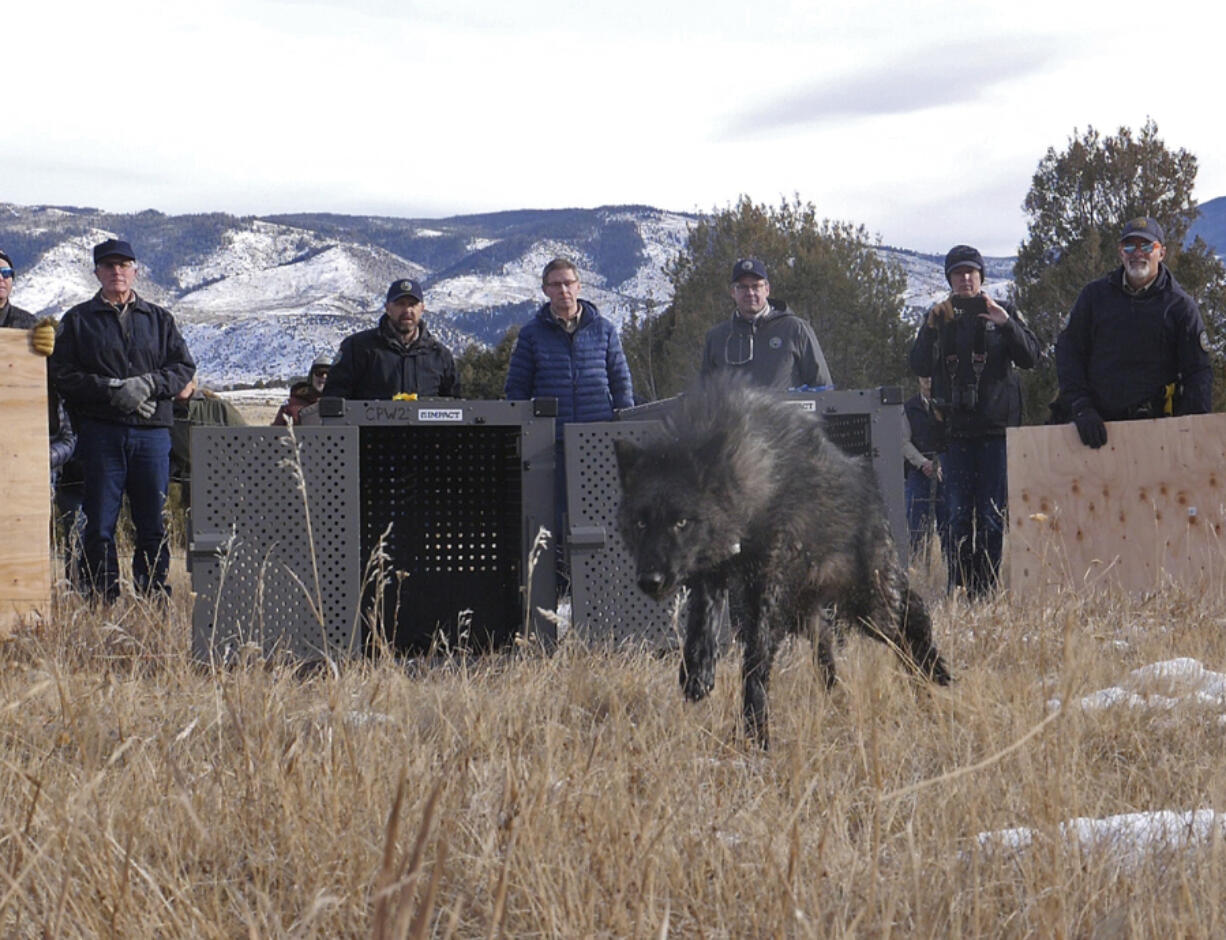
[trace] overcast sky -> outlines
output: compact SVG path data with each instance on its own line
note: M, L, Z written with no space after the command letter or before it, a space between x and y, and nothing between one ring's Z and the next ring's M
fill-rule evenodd
M0 201L93 206L114 211L266 213L300 211L436 216L500 210L638 203L676 210L723 208L743 194L768 203L793 194L815 203L820 215L862 223L889 244L935 252L966 241L991 254L1012 254L1026 229L1021 204L1037 164L1049 145L1062 150L1073 131L1091 125L1108 134L1154 117L1168 146L1186 148L1199 157L1198 199L1226 195L1226 126L1220 103L1225 12L1215 4L1035 0L1009 3L780 0L628 0L585 7L532 0L387 0L85 3L47 1L7 3L1 31L7 94Z

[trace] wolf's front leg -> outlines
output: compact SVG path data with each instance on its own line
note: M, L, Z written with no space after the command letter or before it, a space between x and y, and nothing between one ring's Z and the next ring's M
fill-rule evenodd
M715 666L718 652L717 629L719 617L727 592L716 589L705 582L690 583L690 594L687 606L687 625L683 656L679 678L685 697L691 701L700 701L714 688Z

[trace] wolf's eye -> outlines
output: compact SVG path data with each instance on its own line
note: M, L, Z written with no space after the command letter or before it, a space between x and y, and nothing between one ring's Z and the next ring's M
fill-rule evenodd
M688 521L686 518L679 518L674 524L675 529L682 529L687 525Z

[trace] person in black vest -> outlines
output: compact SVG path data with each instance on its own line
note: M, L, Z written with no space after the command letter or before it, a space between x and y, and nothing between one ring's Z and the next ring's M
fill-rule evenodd
M1212 374L1208 338L1197 303L1183 290L1163 262L1166 255L1163 229L1153 218L1141 217L1129 221L1122 230L1118 252L1122 266L1084 287L1055 346L1055 356L1060 393L1058 401L1075 424L1081 440L1087 447L1098 448L1108 442L1105 422L1211 412L1212 408Z
M948 540L943 474L938 455L944 448L944 417L931 404L931 377L919 377L919 393L907 400L904 406L904 429L903 450L905 474L905 498L910 540L910 551L913 559L920 556L935 523L940 546L944 549Z
M998 583L1007 501L1006 427L1020 425L1022 404L1020 384L1015 368L1032 369L1040 358L1040 342L1010 303L1003 306L982 290L984 262L978 249L960 244L947 253L944 267L952 294L931 308L910 351L909 364L915 374L932 378L933 403L944 415L948 441L943 466L949 526L947 551L949 591L962 587L972 601L990 594Z

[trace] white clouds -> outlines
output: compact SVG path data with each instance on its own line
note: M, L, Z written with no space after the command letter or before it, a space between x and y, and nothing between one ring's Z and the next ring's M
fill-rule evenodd
M1140 125L1152 113L1169 145L1187 147L1201 157L1201 199L1226 191L1226 128L1210 117L1204 97L1175 90L1178 85L1214 90L1219 83L1212 43L1225 15L1214 10L1193 23L1131 3L1058 4L1051 0L988 9L940 0L819 5L790 0L599 4L568 9L538 0L506 4L477 0L455 2L227 0L205 7L135 1L117 9L76 2L18 5L6 20L8 73L35 76L14 99L1 166L12 202L90 204L118 210L269 212L292 210L440 214L513 208L638 202L685 210L728 204L742 192L769 203L796 191L826 214L864 222L891 242L938 251L954 240L971 240L991 252L1012 252L1025 227L1018 207L1044 149L1062 146L1074 127ZM1128 61L1166 62L1132 74Z

